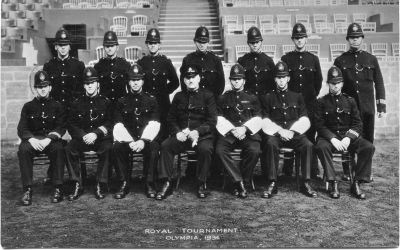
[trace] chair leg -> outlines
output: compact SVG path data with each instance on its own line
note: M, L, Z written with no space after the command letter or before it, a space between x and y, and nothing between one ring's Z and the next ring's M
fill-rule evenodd
M178 154L177 161L177 179L176 183L175 190L177 190L179 186L181 177L181 154Z
M255 188L255 186L253 176L252 176L250 181L251 183L252 192L253 191L257 190Z
M300 191L300 166L301 162L300 153L296 152L293 154L295 154L294 159L295 157L295 171L297 187L298 191Z
M82 183L82 186L84 186L86 181L87 175L87 171L86 164L84 163L80 163L81 167L81 174L80 178Z

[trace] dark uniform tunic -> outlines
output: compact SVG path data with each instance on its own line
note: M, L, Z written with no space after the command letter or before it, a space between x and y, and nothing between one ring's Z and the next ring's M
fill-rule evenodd
M246 82L244 88L245 89L260 97L264 95L274 89L276 85L274 81L273 70L275 66L273 59L264 53L251 52L246 54L238 59L238 63L242 65L246 69L245 76Z
M294 137L288 142L282 140L277 133L277 131L272 135L266 135L263 139L262 156L261 156L263 171L267 174L269 181L276 181L279 162L279 148L284 147L289 147L300 153L301 157L301 169L303 179L308 180L310 177L310 165L313 152L313 145L304 134L295 133ZM295 123L298 122L301 117L307 116L307 110L302 95L288 90L282 91L274 90L261 98L261 105L263 118L267 118L277 125L284 129L290 130Z
M301 52L293 51L288 53L281 58L288 66L289 70L290 80L288 84L288 89L292 91L303 95L311 125L310 129L306 133L307 138L313 143L315 143L316 130L315 130L313 114L315 110L316 100L321 88L323 79L319 60L317 56L307 51ZM313 156L312 171L318 172L318 164L316 156Z
M83 94L84 90L81 83L82 81L83 71L85 67L84 63L73 57L68 57L62 61L59 57L54 57L43 65L43 70L47 72L50 78L52 89L50 96L54 98L54 100L58 101L65 106L66 109L68 109L72 101Z
M223 93L225 85L225 80L223 68L222 63L220 58L216 56L213 52L209 51L205 53L199 51L195 51L187 55L183 60L182 65L180 69L181 74L180 79L182 92L186 90L186 86L184 82L182 71L184 69L186 69L186 65L197 65L201 71L199 75L201 80L199 86L202 90L204 88L212 92L215 98L216 98Z
M155 97L142 91L142 92L133 94L133 92L119 99L116 105L114 117L114 123L122 123L135 141L140 140L143 133L143 131L150 121L155 121L159 122L159 118L160 116L157 101ZM144 176L148 182L153 182L154 179L155 169L157 165L159 150L159 143L154 140L152 141L144 140L145 144L144 149L139 153L142 153L144 158ZM114 145L113 150L115 157L117 166L122 174L121 177L121 181L128 181L130 177L129 174L129 167L130 163L129 159L129 155L132 151L129 146L129 142L115 142Z
M224 136L220 134L217 141L216 150L216 157L218 157L227 171L233 178L235 182L243 181L244 177L245 182L249 182L252 176L254 167L256 166L260 153L260 147L261 137L259 133L252 134L250 130L247 130L246 137L242 140L238 140L234 135L229 132ZM261 113L260 104L256 96L246 91L234 91L232 90L225 93L218 98L217 106L218 116L222 116L234 126L237 127L243 126L254 117L261 117ZM235 148L239 148L242 150L241 155L241 161L240 168L235 163L230 154L230 152Z
M179 86L179 80L177 76L176 71L170 59L169 59L164 55L157 55L155 56L147 55L138 60L137 64L141 66L145 73L144 83L143 87L143 91L147 92L156 97L160 111L161 129L159 139L165 139L168 135L166 119L169 111L170 103L169 95L173 93Z
M47 154L50 160L51 169L53 169L51 177L54 185L60 185L63 183L64 167L64 150L61 138L66 131L65 126L65 111L62 105L58 102L51 98L43 99L38 99L36 98L22 106L21 117L17 128L18 134L22 141L19 147L18 155L23 187L32 185L33 171L33 157L41 153ZM35 150L28 141L31 138L35 138L39 139L50 138L52 142L41 152Z
M375 108L374 88L375 90L376 100L385 99L385 90L381 71L376 57L362 50L356 52L349 50L337 58L334 63L343 72L344 84L342 92L346 93L355 99L358 106L363 124L363 137L373 143L374 137Z
M88 151L96 151L99 156L99 162L97 168L97 182L108 183L108 171L110 160L110 155L112 147L112 113L109 99L103 96L99 95L91 97L85 95L77 99L72 103L68 121L68 130L71 135L72 139L65 148L66 153L67 167L71 175L71 179L80 183L82 182L80 171L80 166L79 157L81 153ZM86 144L83 140L83 136L89 133L94 133L98 136L93 145Z
M318 105L316 116L316 126L318 134L316 150L323 166L328 180L335 180L336 175L334 170L332 158L332 151L336 151L336 150L330 141L333 137L341 140L345 137L349 137L351 141L348 149L350 153L357 153L357 163L355 169L355 180L359 180L370 181L369 177L371 173L372 158L375 150L374 146L368 141L361 137L362 127L362 123L356 101L351 97L346 94L333 95L328 94L317 101Z
M126 88L129 81L127 74L130 68L130 65L124 58L118 57L111 59L107 57L102 57L99 61L94 67L97 72L99 77L100 89L100 93L108 98L111 102L113 107L119 98L125 96L127 92Z
M173 163L175 155L191 148L193 142L189 139L184 142L177 141L176 134L187 128L190 130L197 130L199 134L197 145L194 149L197 153L197 159L196 176L200 182L205 182L211 163L213 148L213 141L217 117L217 113L215 99L211 91L200 89L194 92L186 91L179 92L175 95L167 118L170 137L165 140L161 146L160 162L158 172L160 178L165 178L172 179L173 175Z

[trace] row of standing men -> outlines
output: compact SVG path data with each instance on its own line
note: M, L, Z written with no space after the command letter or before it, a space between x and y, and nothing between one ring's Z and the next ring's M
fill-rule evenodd
M138 61L137 65L132 68L126 60L117 56L118 40L114 32L106 32L103 43L107 55L92 68L84 70L84 64L76 59L69 56L70 44L69 34L63 29L56 33L56 44L57 56L43 66L44 73L52 87L50 96L61 103L60 107L66 107L69 118L77 115L76 120L81 121L88 115L88 121L93 121L103 115L96 106L89 106L90 100L86 83L98 82L105 102L110 102L110 111L128 117L131 123L124 125L130 127L135 125L153 136L139 140L143 134L131 134L132 130L122 132L121 141L128 137L125 132L131 135L133 142L123 143L125 152L143 150L158 140L158 144L165 139L161 146L166 143L173 152L164 155L161 149L160 164L165 167L157 172L163 180L162 188L157 193L154 189L152 175L147 173L146 192L148 196L163 199L171 192L172 164L171 157L185 148L181 142L188 140L197 142L196 149L205 152L212 151L215 141L204 147L202 135L209 132L211 126L201 126L194 130L190 119L202 121L205 110L199 100L207 99L206 96L193 98L187 86L198 80L199 89L196 93L211 92L219 105L223 102L227 109L218 110L218 124L223 124L224 111L229 112L229 107L233 108L232 120L224 125L230 127L233 123L238 126L230 129L223 138L228 139L225 146L216 145L217 155L227 155L217 153L219 149L224 148L221 153L233 145L236 139L243 145L242 137L246 135L256 136L250 128L244 125L252 116L242 117L249 109L253 115L254 110L248 100L240 100L240 94L234 97L236 77L231 78L232 90L220 97L224 90L225 82L222 64L219 58L208 50L209 34L206 27L202 26L196 30L194 40L197 50L184 58L181 69L181 92L175 96L171 106L175 108L170 111L169 95L179 86L179 81L171 61L160 53L160 36L157 29L150 29L145 40L150 53ZM288 90L301 96L311 121L311 128L292 133L285 121L286 111L293 109L300 116L300 105L295 105L292 100L286 100L283 96L275 98L277 103L268 104L272 107L271 113L276 112L283 127L272 134L280 141L293 142L292 138L305 132L312 146L315 142L315 124L313 115L317 113L316 99L322 84L322 76L318 57L304 50L308 35L303 24L295 24L291 37L297 49L283 56L281 64L288 75L276 78L274 61L260 50L263 39L259 30L255 27L251 27L248 32L248 42L251 52L241 57L231 71L231 77L243 69L243 89L246 97L261 102L268 92L278 93L276 87L281 78L287 79ZM379 117L385 112L385 96L382 76L376 58L365 51L360 50L364 35L360 25L354 23L349 26L347 37L351 49L334 61L338 68L334 72L343 73L343 92L352 98L360 112L362 128L355 132L357 138L362 136L373 143L374 101L374 85L376 92L376 100ZM93 128L93 123L91 129L85 128L75 134L71 133L73 139L67 147L75 158L69 157L67 151L67 165L76 183L75 189L68 199L77 199L83 191L76 166L77 156L85 147L94 143L99 135L105 137L110 136L111 131L120 131L118 125L112 130L99 126ZM46 150L43 146L32 147L31 139L35 137L34 133L24 136L20 125L18 131L22 140L19 155L24 191L23 204L31 204L32 196L32 158L34 152ZM155 105L159 107L159 123L149 123L150 120L132 122L133 118L142 115L151 106L140 98L136 100L128 97L133 95L137 75L141 75L143 96L155 99ZM210 159L199 156L198 164L197 173L199 181L198 197L206 197L208 192L205 185ZM311 152L310 164L304 161L304 181L303 189L308 196L316 197L315 193L308 184L307 177L317 175L317 159ZM245 198L247 194L239 170L235 171L226 167L235 181L234 194ZM56 189L51 201L58 202L62 200L60 173L52 167L48 169ZM48 119L49 115L30 106L22 109L21 118ZM271 172L269 176L270 183L262 197L270 198L276 191L276 173ZM345 134L339 135L339 128L329 139L329 144L340 150L347 149L349 143L332 142L331 139L343 139ZM99 172L96 198L104 198L105 170ZM129 189L126 176L121 174L121 187L114 197L124 198ZM116 156L116 164L122 173L126 170L126 155L120 159ZM63 133L48 132L40 135L55 142ZM332 183L331 197L338 197L337 181L328 178ZM361 198L366 196L360 192L357 179L353 184L356 196ZM176 126L167 126L171 122L167 116L175 111ZM141 111L131 110L139 99L144 105ZM28 156L21 153L24 144L31 150ZM244 169L252 169L253 163L243 161ZM83 94L82 82L84 82L85 95L73 102L72 98ZM223 158L222 162L225 167L231 165L231 159ZM186 105L185 117L179 117L179 110ZM261 165L273 165L277 158L267 157L270 164L266 163ZM350 108L343 109L343 104L339 112L350 115ZM149 159L144 169L148 170L153 160ZM157 126L161 126L159 135L154 139ZM367 182L371 170L362 179ZM199 114L191 117L190 110ZM327 164L321 159L324 169ZM128 89L130 93L124 98L118 99L126 95ZM189 103L192 97L195 103ZM243 180L248 181L248 174ZM250 148L247 144L243 149ZM60 114L58 109L54 114Z

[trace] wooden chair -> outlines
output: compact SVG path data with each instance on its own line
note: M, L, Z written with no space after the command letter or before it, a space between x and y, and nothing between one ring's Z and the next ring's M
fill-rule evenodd
M236 61L242 56L248 52L249 52L249 47L246 45L236 45L235 48Z
M354 170L353 166L354 162L354 158L352 154L347 151L340 152L336 151L334 151L332 152L333 160L334 162L341 163L340 165L342 165L344 163L348 163L349 168L350 184L350 186L353 182L354 178ZM326 179L326 176L324 172L324 176L325 188L328 192L329 188L329 183Z
M330 44L330 49L331 61L333 61L339 56L346 51L347 51L347 44Z
M96 52L96 59L97 61L104 57L105 55L105 51L103 46L98 46L98 48L97 46L95 50Z
M141 58L142 54L142 48L139 46L127 46L126 48L125 46L124 52L125 58L128 59L132 60L136 62L137 60Z

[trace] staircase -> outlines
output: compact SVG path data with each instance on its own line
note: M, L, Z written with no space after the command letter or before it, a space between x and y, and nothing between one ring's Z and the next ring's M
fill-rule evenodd
M163 4L160 10L160 16L158 26L160 33L163 53L171 59L174 64L180 64L185 56L189 53L193 52L196 48L193 39L197 28L202 25L206 26L208 28L210 35L210 45L209 49L222 58L223 58L223 53L221 37L219 26L219 18L216 3L212 0L168 0L163 2Z

